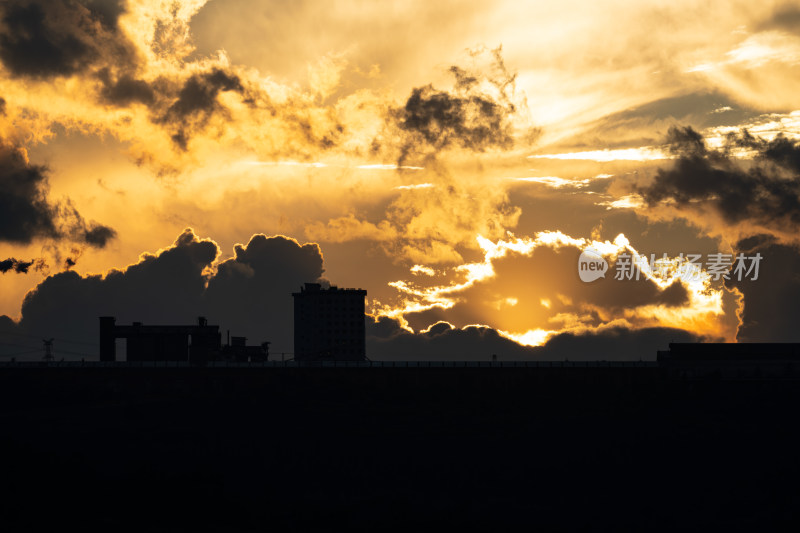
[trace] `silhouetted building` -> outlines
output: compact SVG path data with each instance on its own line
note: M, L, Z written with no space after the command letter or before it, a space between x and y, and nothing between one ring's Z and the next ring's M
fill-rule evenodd
M218 326L209 326L204 316L198 319L198 325L190 326L146 326L138 321L129 326L116 325L114 317L100 317L100 361L116 361L116 338L126 338L127 361L179 361L204 362L214 358L221 348L221 339Z
M340 289L334 286L326 289L315 283L306 283L301 292L293 293L294 301L294 358L298 361L334 360L339 361L360 361L366 359L365 336L365 302L366 290L358 289Z
M264 342L256 346L246 344L247 338L239 336L229 337L228 344L222 348L221 356L223 360L238 362L260 362L267 361L269 357L269 346L270 342Z
M657 356L658 361L699 361L722 360L728 361L739 360L800 360L800 343L744 343L669 343L669 351L658 351Z
M669 351L657 351L657 360L660 366L666 368L672 376L689 378L714 377L730 379L775 378L793 378L800 377L800 344L796 343L669 343Z

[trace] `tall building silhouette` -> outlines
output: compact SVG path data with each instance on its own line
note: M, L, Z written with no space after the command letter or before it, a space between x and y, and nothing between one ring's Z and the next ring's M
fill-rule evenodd
M335 286L325 289L316 283L306 283L300 292L293 293L294 301L294 358L298 361L360 361L366 359L365 338L365 302L366 290L349 288L341 290Z

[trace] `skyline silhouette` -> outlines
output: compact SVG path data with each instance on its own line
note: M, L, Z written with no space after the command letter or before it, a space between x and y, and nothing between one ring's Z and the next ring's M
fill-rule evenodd
M665 349L669 342L797 342L800 199L796 58L800 58L795 6L769 3L735 10L712 3L700 9L682 3L599 6L578 0L554 7L478 1L468 7L412 1L384 16L379 8L364 11L348 1L324 13L306 3L274 7L266 0L219 0L185 3L175 9L151 0L9 0L0 7L0 330L0 357L23 353L51 336L68 360L98 354L96 316L116 316L122 323L189 324L199 315L257 344L269 338L272 353L291 353L294 345L291 291L303 283L368 288L365 351L383 358L551 359L583 358L592 345L602 346L607 359L630 360ZM611 266L624 257L657 257L658 267L582 282L575 261L589 248ZM681 278L679 264L695 256L704 258L694 281ZM759 275L743 276L737 257L758 258ZM406 26L435 29L407 40ZM526 19L559 32L529 30Z
M336 0L0 0L0 531L224 532L289 531L642 531L798 531L800 363L800 0L563 0L556 2L501 0Z

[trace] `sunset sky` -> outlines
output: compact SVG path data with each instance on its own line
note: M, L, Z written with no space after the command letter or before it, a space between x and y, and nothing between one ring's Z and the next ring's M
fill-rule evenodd
M291 352L291 292L311 280L368 290L367 352L372 359L562 359L651 359L671 341L800 341L800 237L800 2L681 1L405 1L401 2L218 0L9 0L0 4L0 346L0 357L40 358L41 337L56 337L56 354L67 359L97 356L97 316L115 315L119 323L193 323L199 314L255 344L269 339L272 353ZM715 275L704 261L715 253L760 257L758 278ZM643 267L639 280L614 280L620 254L668 257L657 273ZM590 246L610 263L605 279L581 282L577 259ZM701 254L703 267L691 280L680 274L680 254Z

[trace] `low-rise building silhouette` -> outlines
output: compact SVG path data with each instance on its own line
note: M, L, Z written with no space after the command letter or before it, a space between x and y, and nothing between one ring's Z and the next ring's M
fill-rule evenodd
M116 361L116 339L125 337L127 361L185 361L200 363L213 359L219 352L221 347L221 338L218 326L208 325L205 317L199 317L197 325L144 325L138 321L129 326L116 325L116 318L107 316L99 318L100 328L100 361Z
M366 359L365 336L365 298L367 291L362 289L342 289L332 286L327 289L316 283L306 283L300 292L293 293L294 301L294 358L298 361L361 361Z
M660 367L666 369L671 376L689 378L712 377L729 379L800 378L800 344L796 343L669 343L669 350L657 352L657 361Z
M240 336L232 336L226 345L222 347L221 355L221 359L227 361L240 362L262 362L269 360L269 346L270 342L264 342L259 345L246 345L247 338Z

